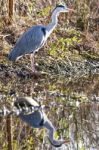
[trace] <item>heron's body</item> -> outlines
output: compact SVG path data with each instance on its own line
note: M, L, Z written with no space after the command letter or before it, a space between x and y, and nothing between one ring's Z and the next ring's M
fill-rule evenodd
M47 130L47 134L46 134L51 144L56 147L60 147L63 144L69 141L61 140L56 140L54 137L54 133L55 129L51 121L49 120L44 111L44 106L40 105L34 100L30 97L17 97L14 103L11 111L9 110L5 107L3 107L2 111L0 108L0 116L14 115L16 115L25 122L29 125L34 128L46 128Z
M25 122L31 126L35 128L39 128L43 127L44 119L44 113L42 109L39 109L35 111L34 112L26 113L23 112L19 114L19 117ZM18 108L18 109L28 107L38 107L39 108L39 104L31 98L29 97L19 97L19 99L18 97L14 103L14 106Z
M49 119L47 117L42 107L40 106L39 105L36 101L29 97L19 97L19 99L18 97L14 103L14 107L16 107L20 109L21 106L21 108L24 107L22 108L27 107L38 107L38 110L35 111L28 114L29 113L25 114L26 113L22 112L17 116L19 117L25 122L31 126L31 127L38 128L46 128L48 131L48 136L49 140L53 146L57 147L61 147L60 146L67 141L62 140L64 141L54 139L54 136L53 136L55 129L53 125Z
M16 44L13 50L10 52L9 57L10 60L14 61L19 57L26 54L30 54L33 53L39 49L44 45L45 41L46 32L46 28L44 26L40 25L36 26L34 26L30 28L24 33L23 34L18 40L16 43Z
M33 54L31 58L31 65L33 72L35 72L34 63L34 55L35 51L37 51L43 46L47 39L50 35L56 26L58 22L58 17L59 13L64 12L68 12L69 10L66 6L62 5L58 5L53 11L51 18L51 22L46 26L40 25L34 26L24 33L23 34L18 40L15 45L15 46L10 53L8 57L9 57L9 60L14 61L21 57L20 56L28 54Z

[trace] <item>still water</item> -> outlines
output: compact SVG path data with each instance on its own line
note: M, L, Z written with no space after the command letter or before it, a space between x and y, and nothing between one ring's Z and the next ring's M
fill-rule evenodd
M15 115L10 118L11 123L11 127L9 126L11 129L12 139L12 144L13 150L56 150L99 150L99 76L97 75L76 78L57 75L51 75L45 74L37 78L27 77L23 76L21 77L17 75L13 74L13 76L7 75L2 75L1 73L0 80L0 108L5 105L11 109L11 104L14 99L14 96L9 96L14 93L19 96L32 96L34 99L48 107L45 111L49 119L51 120L57 131L55 134L56 138L68 139L71 141L59 148L55 148L51 145L46 137L46 131L43 129L33 129L31 128L20 120ZM7 149L7 132L6 125L7 127L6 117L0 117L0 149L5 150ZM6 76L5 78L4 80L4 76Z

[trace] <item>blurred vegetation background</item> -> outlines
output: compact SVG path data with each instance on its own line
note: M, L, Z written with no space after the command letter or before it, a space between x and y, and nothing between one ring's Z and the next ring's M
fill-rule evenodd
M46 25L49 23L52 9L61 1L58 0L35 0L0 0L0 108L4 105L11 109L11 104L13 99L10 95L16 93L20 96L31 96L39 99L38 100L51 108L47 112L48 117L49 117L58 130L55 136L67 138L71 135L68 134L73 134L73 138L76 142L78 150L89 150L89 147L96 148L92 150L98 150L99 148L98 138L99 136L98 132L99 118L97 114L99 110L99 106L94 103L99 95L99 0L64 0L67 6L75 10L75 12L64 14L63 12L59 17L58 26L51 35L49 39L42 49L36 54L36 67L38 71L42 71L46 72L46 74L37 79L32 78L30 74L24 69L24 65L30 65L30 61L27 56L27 58L23 58L18 61L18 64L13 64L7 60L6 56L14 45L19 36L24 32L30 27L37 24L42 24ZM55 149L47 142L43 146L44 130L34 130L30 128L25 124L15 117L14 119L10 118L4 119L0 118L0 149L3 150L24 150L40 150L40 149L44 150L48 149L53 150ZM59 150L64 150L69 149L66 146ZM74 147L69 147L70 150L74 150ZM85 105L86 101L89 103ZM91 101L93 105L89 104ZM85 139L88 138L89 142Z

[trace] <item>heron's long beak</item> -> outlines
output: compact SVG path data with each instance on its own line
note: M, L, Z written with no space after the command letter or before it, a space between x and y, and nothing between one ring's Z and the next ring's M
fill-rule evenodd
M67 11L70 12L75 12L75 10L73 9L67 8Z
M67 140L63 140L62 143L63 144L71 142L70 141L68 138Z

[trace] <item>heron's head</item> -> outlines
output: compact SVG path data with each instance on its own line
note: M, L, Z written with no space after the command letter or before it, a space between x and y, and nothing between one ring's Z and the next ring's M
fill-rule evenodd
M56 6L52 12L53 13L56 11L60 13L61 12L67 12L72 11L74 10L67 7L67 6L63 4L58 4L60 5L56 5Z
M69 140L54 140L56 139L53 140L49 139L50 143L55 147L60 147L64 144L69 142Z

